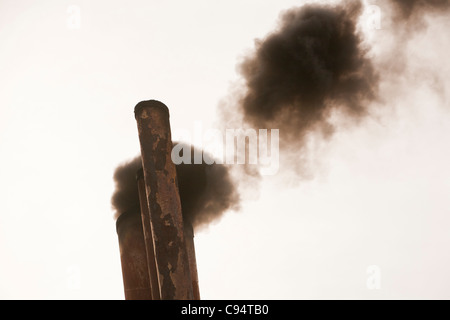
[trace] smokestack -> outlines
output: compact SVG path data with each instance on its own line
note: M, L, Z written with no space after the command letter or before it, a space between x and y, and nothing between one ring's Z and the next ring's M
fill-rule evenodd
M191 275L193 291L194 300L200 300L200 295L198 278L198 274L196 260L194 241L194 233L192 225L189 220L184 220L184 235L186 247L187 256L188 256L189 267Z
M145 242L146 246L150 279L152 291L152 296L153 300L160 300L159 283L157 274L155 257L154 252L153 238L150 221L150 212L149 212L146 200L145 182L144 180L143 169L141 168L137 173L137 177L140 203ZM197 266L196 261L194 241L194 233L192 225L189 220L184 219L184 235L192 283L194 300L200 300Z
M138 210L133 210L120 215L116 222L116 228L118 236L124 287L125 297L126 300L151 300L152 298L149 275L148 270L147 257L142 226L141 217Z
M147 257L148 269L149 277L151 286L152 300L160 300L160 291L154 251L153 236L151 228L150 219L150 215L148 207L146 198L145 183L143 173L143 168L137 171L136 177L138 186L139 197L141 212L142 225Z
M166 300L181 300L185 299L190 300L194 298L183 229L183 222L180 199L177 182L176 168L171 159L172 145L169 118L169 109L162 103L155 100L139 102L135 108L135 113L140 141L147 202L150 214L150 221L153 234L156 265L160 288L160 298Z

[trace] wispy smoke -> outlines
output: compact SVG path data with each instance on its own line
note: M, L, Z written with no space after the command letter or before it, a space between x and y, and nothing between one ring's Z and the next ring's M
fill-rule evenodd
M421 18L422 13L440 12L444 11L449 10L450 6L450 0L389 0L395 8L397 14L397 18L405 19L416 18Z
M419 62L411 56L419 41L426 36L431 44L435 45L436 34L426 33L430 24L439 25L442 30L449 30L448 16L450 12L450 0L379 0L375 3L381 7L383 30L376 32L375 42L376 54L373 58L378 69L383 76L384 86L389 92L385 92L383 98L387 101L406 87L408 91L415 90L414 86L421 83L427 85L440 95L444 92L442 88L446 80L444 74L437 68L432 65L440 63L437 61ZM424 47L422 51L437 50L433 48Z
M399 60L403 59L404 54L399 56L399 52L406 47L406 43L419 33L427 28L427 18L428 18L450 13L450 0L382 0L379 5L384 9L383 11L390 20L389 35L395 38L396 44L392 51L387 50L385 53L391 56L392 60Z
M216 221L221 217L223 213L231 209L238 209L240 200L234 183L226 165L213 163L211 166L203 162L200 164L183 164L177 165L177 171L178 183L183 215L183 219L189 220L196 229L203 227L214 221ZM116 186L115 192L112 197L112 205L117 217L122 213L139 208L139 197L136 179L136 173L142 166L141 157L139 156L119 166L114 173L114 179ZM192 148L192 155L195 149ZM185 150L191 148L187 146Z

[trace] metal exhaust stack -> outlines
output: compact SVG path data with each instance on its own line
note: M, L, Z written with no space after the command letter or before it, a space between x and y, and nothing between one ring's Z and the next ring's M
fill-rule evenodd
M116 228L118 236L121 262L125 297L126 300L152 300L149 276L148 272L147 257L142 226L141 217L138 210L133 210L120 215L116 222Z
M140 206L141 208L141 215L146 251L147 255L148 269L151 287L152 299L155 300L160 300L159 283L156 265L155 257L153 240L153 236L150 223L150 216L148 207L146 197L145 183L142 169L139 169L136 175L138 186Z
M175 165L171 159L172 145L169 118L169 109L162 103L155 100L138 102L134 110L139 134L148 208L150 213L150 220L153 238L156 266L159 282L161 299L168 300L176 299L181 300L185 299L190 300L194 299L191 277L185 243L181 205L178 188Z
M200 300L199 284L198 279L198 274L196 260L194 241L194 233L192 225L189 221L184 221L184 232L186 247L192 283L194 300Z

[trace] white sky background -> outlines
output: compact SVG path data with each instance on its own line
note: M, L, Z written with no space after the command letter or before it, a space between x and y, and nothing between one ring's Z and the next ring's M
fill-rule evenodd
M141 100L159 99L170 107L172 128L194 128L194 121L201 121L204 127L214 126L219 100L227 96L230 84L237 79L236 64L241 56L253 47L253 40L272 31L280 11L302 3L298 1L158 1L0 1L0 299L124 299L118 243L110 200L114 187L112 176L115 166L140 152L133 107ZM201 294L203 299L269 299L356 298L360 299L397 298L450 298L450 232L450 148L450 107L446 101L450 88L446 76L450 71L447 55L450 42L438 24L431 24L428 31L417 35L416 42L408 49L414 70L400 78L399 85L382 89L394 96L383 107L378 119L369 119L361 126L340 132L316 156L320 164L315 179L290 187L271 176L262 182L259 199L244 202L240 213L230 212L218 223L195 235ZM431 70L442 76L442 95L438 94L419 78L425 70ZM371 276L366 271L373 264L381 270L381 289L369 290L365 282ZM81 10L80 29L70 30L67 25L69 5L77 5ZM391 31L381 20L382 29L371 31L374 45L388 38Z

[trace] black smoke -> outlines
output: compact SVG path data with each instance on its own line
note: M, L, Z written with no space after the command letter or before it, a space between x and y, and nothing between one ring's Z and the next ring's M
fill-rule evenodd
M294 159L287 165L300 162L304 156L307 138L310 133L319 132L326 138L331 137L338 128L333 121L333 114L357 123L371 114L371 109L380 98L379 84L390 77L400 75L406 69L404 47L412 35L413 25L420 27L424 15L432 13L448 13L450 2L446 0L380 0L382 10L391 10L392 28L390 33L396 48L385 48L378 60L384 63L375 63L362 33L358 31L358 22L363 10L362 2L347 0L335 5L309 4L287 10L280 17L277 28L262 39L255 40L255 48L238 66L244 85L227 98L221 109L221 122L225 127L238 118L242 119L243 125L258 129L280 129L280 158ZM217 164L209 165L203 163L190 165L184 164L177 166L178 179L183 215L197 226L205 225L218 218L229 209L238 207L240 199L237 193L237 186L231 177L229 167ZM118 167L114 175L116 190L111 200L117 215L135 207L138 203L135 173L140 168L140 157Z
M123 213L136 210L140 208L139 197L136 175L137 171L142 167L141 157L139 156L119 165L115 170L113 176L115 187L111 200L111 204L115 214L115 218L117 218Z
M283 15L279 31L271 34L257 45L256 52L243 63L241 71L247 85L247 93L242 103L242 109L247 120L257 125L270 121L277 121L280 113L288 112L295 117L292 124L300 133L323 119L328 108L343 108L350 116L359 116L366 113L366 102L374 98L376 92L375 87L377 79L372 65L366 56L355 26L356 20L361 9L359 5L353 4L347 7L339 6L333 7L309 5L290 10Z
M231 209L237 210L239 208L240 198L237 192L236 186L229 172L229 168L225 165L216 163L210 164L206 164L203 160L201 164L195 164L191 161L192 164L186 164L182 163L176 166L180 198L182 207L183 219L190 221L196 229L203 227L214 221L216 221L221 217L223 213ZM139 208L139 197L136 179L136 173L142 166L141 157L138 156L133 159L117 167L114 174L114 179L116 188L111 200L113 208L116 213L116 217L123 213L133 209ZM189 150L190 146L186 146L183 150ZM192 147L192 156L195 149Z
M279 129L281 154L293 158L304 153L304 147L307 136L312 132L320 132L325 137L330 137L336 129L330 118L333 113L357 121L369 114L370 103L377 98L379 77L369 57L361 35L357 29L357 23L363 9L361 1L345 1L338 5L324 5L310 4L288 10L282 14L277 28L263 39L256 40L254 52L244 58L239 68L244 84L243 93L234 113L227 111L223 113L233 117L237 114L241 115L244 124L256 128Z
M182 163L176 166L177 170L178 183L183 214L183 218L190 220L195 227L204 226L220 218L222 214L231 209L237 210L239 207L240 198L237 192L236 184L231 177L228 166L216 163L208 164L203 161L201 164L186 164ZM192 156L195 151L193 146L191 153Z

